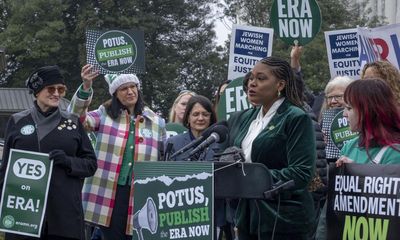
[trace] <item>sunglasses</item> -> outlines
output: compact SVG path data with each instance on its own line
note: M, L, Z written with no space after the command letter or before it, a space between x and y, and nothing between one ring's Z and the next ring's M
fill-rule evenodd
M57 89L57 92L61 95L65 93L67 89L65 86L60 86L56 87L52 86L46 86L48 87L44 87L47 89L48 93L53 94L54 94Z

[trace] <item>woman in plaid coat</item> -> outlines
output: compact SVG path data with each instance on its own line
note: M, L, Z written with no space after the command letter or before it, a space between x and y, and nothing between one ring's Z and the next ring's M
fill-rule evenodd
M93 91L91 87L93 79L98 76L98 72L92 70L92 65L85 65L82 69L81 75L83 83L71 100L70 111L79 115L85 126L96 133L97 140L95 150L98 160L98 169L93 177L86 181L83 190L83 205L85 213L85 220L100 226L104 239L131 239L133 228L133 175L134 161L156 161L160 159L166 135L165 126L165 121L144 105L141 96L139 79L133 74L109 75L105 76L112 99L103 104L96 110L89 112L87 110L93 95Z

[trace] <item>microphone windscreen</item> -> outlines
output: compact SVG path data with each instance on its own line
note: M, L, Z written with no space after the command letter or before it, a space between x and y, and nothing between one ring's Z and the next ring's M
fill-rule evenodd
M219 136L219 141L217 142L221 143L219 142L224 142L227 138L228 132L228 128L226 126L222 125L216 125L213 130L213 132L217 133Z
M244 160L244 156L243 151L242 149L235 146L231 146L233 147L229 147L222 153L220 159L219 157L219 161L226 162L233 162L237 161L236 156L239 156L241 159L243 156L243 162ZM240 155L237 155L238 154Z

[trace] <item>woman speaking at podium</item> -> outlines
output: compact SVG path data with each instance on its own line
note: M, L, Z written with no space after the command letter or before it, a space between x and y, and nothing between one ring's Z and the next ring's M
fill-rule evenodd
M316 158L314 129L311 120L305 112L301 109L302 103L295 89L295 78L289 63L277 57L268 57L259 61L252 70L247 87L247 93L250 102L255 103L258 107L246 110L231 117L228 122L229 132L229 145L243 148L246 162L263 163L271 172L274 182L294 180L294 187L284 191L273 200L255 200L241 199L236 210L235 219L240 240L255 239L307 239L307 234L313 224L314 215L312 197L306 188L314 175L314 167Z

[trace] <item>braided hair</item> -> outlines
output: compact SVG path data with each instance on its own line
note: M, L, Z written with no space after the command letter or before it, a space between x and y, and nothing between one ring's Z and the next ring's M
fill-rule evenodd
M288 62L280 58L271 56L269 57L263 58L260 62L266 65L270 68L272 73L279 79L285 81L285 87L281 94L287 98L291 103L298 107L302 108L303 104L299 92L296 87L296 82L293 70L292 69Z

